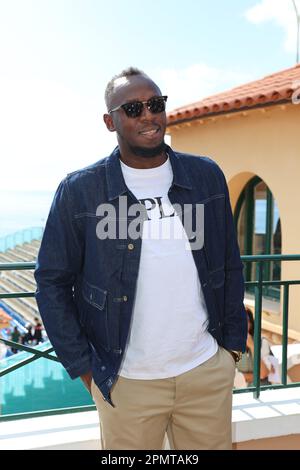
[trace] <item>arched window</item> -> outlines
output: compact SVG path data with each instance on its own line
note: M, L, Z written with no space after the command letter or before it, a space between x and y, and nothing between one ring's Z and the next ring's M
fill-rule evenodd
M281 254L281 225L278 207L272 193L264 181L256 176L249 181L243 190L238 200L234 214L237 231L240 250L242 255ZM281 272L280 262L265 263L264 270L264 280L279 280ZM245 269L245 280L249 281L255 279L255 263L247 263ZM264 288L264 295L272 298L279 299L280 289L273 287ZM251 291L252 289L246 289Z

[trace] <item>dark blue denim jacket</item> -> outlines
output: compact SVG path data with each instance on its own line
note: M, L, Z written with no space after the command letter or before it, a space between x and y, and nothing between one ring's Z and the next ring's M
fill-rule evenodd
M138 276L142 239L121 238L100 240L96 235L96 228L99 218L95 211L100 204L109 203L115 207L118 215L119 195L128 196L128 206L139 202L125 185L119 161L120 154L118 146L110 156L90 166L70 174L60 184L54 198L47 221L38 257L35 275L37 283L36 299L49 338L58 356L71 378L75 378L91 370L95 382L106 400L110 401L110 391L117 377L128 337ZM204 204L204 247L192 251L201 282L209 316L208 330L222 347L234 350L245 350L247 323L243 303L244 287L241 263L226 181L220 168L210 159L176 152L167 147L173 172L173 181L168 195L172 204Z

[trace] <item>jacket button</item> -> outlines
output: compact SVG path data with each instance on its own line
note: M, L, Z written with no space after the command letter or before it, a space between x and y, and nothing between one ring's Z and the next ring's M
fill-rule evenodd
M101 370L104 371L106 370L106 367L105 366L101 366Z
M129 245L128 243L128 250L133 250L134 248L134 244L130 243Z
M128 298L125 294L123 297L123 301L126 302L127 302Z

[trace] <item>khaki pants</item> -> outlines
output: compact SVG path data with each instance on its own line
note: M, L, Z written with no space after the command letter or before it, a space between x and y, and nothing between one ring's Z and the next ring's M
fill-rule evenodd
M99 413L102 449L118 450L158 450L163 448L164 437L167 431L171 449L183 450L188 449L200 450L205 449L232 449L231 433L232 391L235 369L235 363L229 352L219 346L218 352L206 362L195 368L176 377L154 380L138 380L119 377L112 390L111 396L115 409L105 401L96 384L92 381L92 394Z

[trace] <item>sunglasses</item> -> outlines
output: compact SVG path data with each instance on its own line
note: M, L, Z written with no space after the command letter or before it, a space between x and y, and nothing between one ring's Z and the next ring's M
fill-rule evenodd
M123 104L115 108L110 110L109 113L119 110L121 107L125 112L128 118L137 118L142 114L144 106L153 114L158 114L165 111L166 106L167 96L159 96L157 97L153 97L146 101L134 101Z

